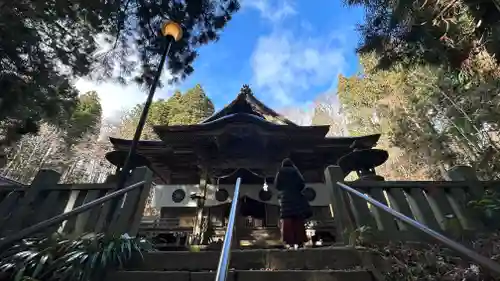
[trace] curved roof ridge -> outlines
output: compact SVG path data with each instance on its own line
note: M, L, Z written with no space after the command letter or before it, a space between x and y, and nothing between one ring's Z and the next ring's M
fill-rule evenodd
M282 115L278 113L266 105L255 96L248 85L243 85L243 86L236 98L231 102L215 113L211 116L200 122L200 124L207 123L213 121L231 113L231 110L240 103L244 103L251 107L254 112L254 115L260 116L264 115L268 115L272 117L277 119L286 125L299 126Z

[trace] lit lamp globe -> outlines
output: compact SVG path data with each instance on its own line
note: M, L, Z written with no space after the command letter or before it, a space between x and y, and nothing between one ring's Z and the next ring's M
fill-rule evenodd
M163 36L168 37L166 36L171 36L175 41L179 41L182 37L183 33L182 29L180 25L172 21L167 21L162 27L162 32Z

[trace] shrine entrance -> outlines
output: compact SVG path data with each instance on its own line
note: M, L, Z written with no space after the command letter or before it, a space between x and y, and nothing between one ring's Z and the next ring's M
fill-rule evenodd
M240 197L239 206L239 210L237 214L239 222L245 222L240 225L248 229L258 228L277 227L279 222L279 206L259 201L246 196ZM230 204L223 204L209 208L209 215L214 226L219 227L225 227L229 218Z
M274 227L278 226L279 218L279 207L280 206L261 202L246 196L240 197L239 206L239 210L237 215L240 221L245 221L244 227L248 228L253 228ZM230 208L230 203L209 207L207 213L211 218L212 224L217 227L225 227L229 218Z
M239 215L245 218L245 227L249 228L258 227L264 227L266 222L266 212L265 203L255 200L247 196L240 197Z
M262 202L251 198L244 195L240 200L239 215L245 218L245 228L256 228L277 227L279 219L279 206Z
M279 215L279 206L259 201L246 196L241 196L239 203L239 212L238 212L235 240L237 240L240 246L253 246L258 245L263 246L270 245L274 243L279 243L280 239L280 232L278 227Z

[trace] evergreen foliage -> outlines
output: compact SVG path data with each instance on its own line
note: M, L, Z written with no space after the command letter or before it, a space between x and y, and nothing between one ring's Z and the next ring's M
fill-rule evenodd
M85 136L89 134L96 136L98 136L101 127L102 109L98 94L94 91L90 91L80 96L76 108L71 117L67 128L66 129L66 141L70 144L74 144L81 140Z
M54 169L62 174L62 182L102 182L110 171L111 166L103 156L109 149L109 144L98 140L101 127L102 111L98 95L94 90L79 96L78 101L72 114L64 126L55 126L48 123L42 123L37 134L31 134L22 136L15 146L11 146L8 151L9 161L2 171L2 175L12 178L25 184L29 184L40 168Z
M155 1L133 0L122 1L114 0L105 1L89 0L62 1L58 0L36 0L34 1L9 1L0 3L0 101L0 130L4 136L3 145L9 145L16 141L25 133L37 133L40 122L48 122L57 126L66 125L77 104L77 93L71 84L74 79L90 74L100 78L115 78L121 82L126 82L133 78L136 82L147 85L151 84L161 53L166 43L159 33L161 24L168 20L173 20L181 24L184 32L181 40L172 46L167 65L175 80L182 79L193 72L193 63L197 55L196 49L200 46L218 39L221 30L239 8L238 1L234 0ZM103 39L109 48L106 52L98 54L98 39Z
M444 179L445 170L455 165L472 165L484 179L494 178L498 167L497 161L500 156L497 137L499 128L494 120L499 120L496 112L498 81L491 76L477 75L462 81L459 76L441 67L418 65L410 67L401 63L384 70L377 68L379 57L375 52L360 56L364 71L351 77L339 76L338 93L343 112L348 120L347 124L350 134L357 135L372 133L382 133L381 145L401 149L391 155L391 159L397 159L397 165L391 170L401 172L396 178L408 178L420 171L424 173L426 178Z
M142 257L142 252L154 251L153 245L144 239L140 238L132 238L125 236L117 237L107 236L103 234L88 234L75 238L69 238L56 234L52 237L44 238L28 238L20 241L0 254L0 281L8 281L89 281L102 279L107 271L121 269L129 263L133 258Z
M211 116L214 112L214 106L210 99L206 95L200 84L190 89L184 93L179 101L176 114L172 114L170 120L167 124L174 125L181 125L194 124L199 122ZM154 124L162 124L157 122Z
M180 91L176 91L169 99L165 100L161 99L153 102L149 112L148 118L142 136L143 139L157 139L156 135L153 131L152 127L156 125L186 125L198 123L212 115L214 112L214 106L212 102L206 95L202 87L199 84L194 87L187 90L183 95ZM132 139L142 110L143 105L137 105L125 114L117 128L116 136L127 139Z
M359 28L362 34L362 42L358 49L362 53L378 52L381 67L386 67L398 62L411 66L418 64L430 64L436 66L443 66L467 72L474 72L479 70L474 67L493 60L495 66L500 53L500 7L497 1L448 0L442 1L436 0L398 1L376 0L361 1L357 0L346 0L345 3L349 5L358 5L364 8L367 14L365 21Z
M498 126L500 69L498 58L500 54L500 7L496 1L444 0L400 1L370 0L366 1L346 0L345 4L364 7L366 14L366 21L358 27L363 37L358 49L361 59L362 71L350 77L340 76L337 90L341 111L330 123L345 125L351 135L382 133L379 145L388 150L391 156L382 173L390 179L443 179L446 169L454 165L472 165L482 179L496 179L500 167L497 163L500 157L500 131ZM319 103L316 111L320 110L334 104L328 101ZM318 116L312 120L318 122Z

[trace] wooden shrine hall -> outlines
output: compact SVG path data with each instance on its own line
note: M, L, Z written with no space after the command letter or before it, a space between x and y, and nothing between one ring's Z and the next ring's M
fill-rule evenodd
M155 175L155 187L152 206L161 209L161 221L170 222L149 230L156 234L167 232L182 232L199 234L208 227L212 227L215 233L219 230L223 231L228 215L235 182L238 177L242 178L240 193L240 217L236 220L237 241L257 240L259 235L268 240L278 234L279 210L277 192L273 186L273 179L283 159L290 158L302 172L308 185L304 192L314 210L310 228L315 231L332 227L332 219L329 191L324 184L324 170L327 166L338 164L340 158L356 150L371 150L381 135L372 135L357 137L325 137L329 130L329 125L313 126L299 126L265 105L254 96L248 86L244 85L236 99L210 117L197 124L166 126L162 125L154 126L154 131L160 140L142 140L138 145L135 166L147 165ZM109 138L115 150L108 154L107 159L119 168L123 164L123 160L132 140ZM387 157L382 155L375 167L386 161ZM353 170L357 171L362 169L354 167L346 170L346 174ZM210 239L200 237L200 241L214 240L215 234Z

